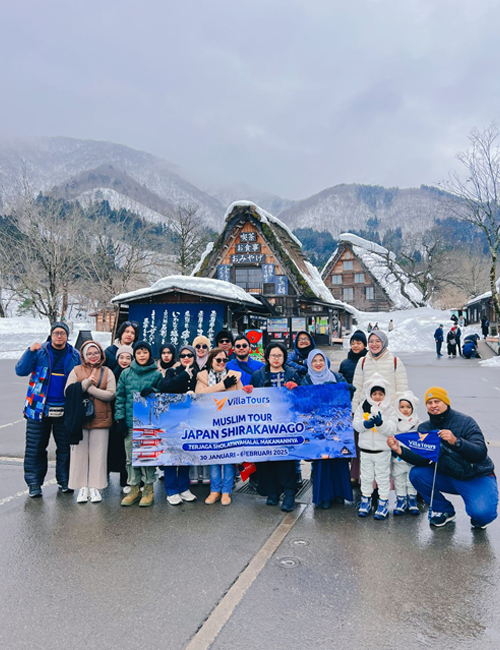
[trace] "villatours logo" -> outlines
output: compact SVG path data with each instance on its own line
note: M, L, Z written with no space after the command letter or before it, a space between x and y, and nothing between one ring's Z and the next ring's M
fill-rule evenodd
M270 398L267 396L256 397L256 396L249 395L245 397L237 397L229 399L230 398L225 397L219 400L213 398L217 408L215 409L218 411L222 410L226 402L228 407L240 406L261 405L270 403Z

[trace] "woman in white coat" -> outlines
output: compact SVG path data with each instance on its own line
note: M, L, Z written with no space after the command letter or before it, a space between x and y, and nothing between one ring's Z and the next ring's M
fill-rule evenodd
M362 390L368 384L375 373L380 374L388 384L388 396L393 405L395 405L397 392L403 392L408 390L408 381L406 369L402 361L390 353L388 349L388 337L382 330L374 330L370 335L368 341L368 354L357 364L353 380L353 385L356 389L352 401L352 409L354 414L359 404L367 397Z

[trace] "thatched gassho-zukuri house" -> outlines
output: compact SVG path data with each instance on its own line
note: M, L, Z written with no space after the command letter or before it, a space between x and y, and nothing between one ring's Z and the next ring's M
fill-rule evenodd
M301 243L283 222L250 201L237 201L228 208L225 217L225 228L217 240L209 246L193 272L195 276L221 279L235 284L270 305L274 312L274 317L267 320L267 338L282 338L291 343L291 334L305 328L314 333L318 343L329 344L331 339L341 337L341 331L351 329L352 310L340 301L334 299L322 280L318 270L304 255Z

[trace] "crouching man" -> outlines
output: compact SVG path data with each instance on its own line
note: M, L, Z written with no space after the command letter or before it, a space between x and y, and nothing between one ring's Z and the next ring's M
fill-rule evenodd
M417 427L420 432L438 431L441 442L437 466L430 524L437 527L443 526L456 518L454 506L442 493L460 495L463 500L473 528L483 529L497 517L498 495L497 481L494 472L494 465L487 452L487 448L483 433L474 419L450 408L450 400L445 389L433 386L425 393L425 402L429 418ZM392 451L413 466L409 476L411 482L426 502L430 505L435 467L434 464L399 443L392 435L386 442Z

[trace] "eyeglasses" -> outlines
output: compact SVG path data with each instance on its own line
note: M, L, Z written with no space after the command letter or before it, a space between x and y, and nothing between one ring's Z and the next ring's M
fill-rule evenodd
M227 363L227 359L225 358L215 358L214 361L218 363L226 364Z
M86 355L88 357L100 356L101 353L98 351L93 352L89 351Z
M232 342L228 339L224 339L226 338L222 339L219 339L219 343L222 344L228 343Z
M235 349L244 349L249 347L249 345L245 343L246 344L235 344Z
M195 356L191 353L186 353L185 354L181 354L180 353L179 358L183 359L186 358L192 358Z
M300 337L299 339L298 337L298 342L304 342L308 343L310 342L308 338L304 337Z
M272 354L268 357L275 359L284 359L284 355L280 354Z
M64 337L68 335L67 334L65 331L58 331L56 330L52 332L52 336L60 337Z
M194 347L197 349L208 349L208 345L204 344L198 344Z

